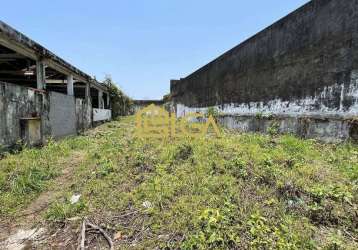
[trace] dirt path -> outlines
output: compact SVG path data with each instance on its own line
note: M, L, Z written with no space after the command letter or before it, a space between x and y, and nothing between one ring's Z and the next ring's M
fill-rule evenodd
M32 242L40 240L42 235L46 233L44 222L41 216L42 212L53 202L58 198L59 194L73 183L75 169L85 160L85 152L77 151L72 154L69 158L64 159L59 164L64 167L60 176L55 179L49 190L42 193L23 211L18 216L15 221L10 221L3 225L0 232L0 249L31 249Z

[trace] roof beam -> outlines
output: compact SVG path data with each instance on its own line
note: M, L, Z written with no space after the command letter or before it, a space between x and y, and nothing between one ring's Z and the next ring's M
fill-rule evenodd
M89 76L73 66L68 63L43 47L19 32L15 30L6 24L0 21L0 45L1 45L22 55L35 61L41 61L45 64L59 72L66 75L73 75L74 78L85 83L89 83L94 88L108 92L107 86L96 81Z
M0 70L0 74L4 74L15 75L24 75L24 71L18 70L10 71L12 70Z
M44 63L48 66L57 71L65 75L71 75L71 74L77 79L81 81L88 82L88 79L71 71L67 69L61 65L58 64L50 59L44 59Z
M37 57L35 53L29 49L24 46L18 45L14 44L16 43L11 42L1 35L1 32L0 35L0 45L1 45L8 48L29 58L35 60L37 60Z
M0 54L0 59L26 59L26 57L20 54L16 53L8 53L6 54Z

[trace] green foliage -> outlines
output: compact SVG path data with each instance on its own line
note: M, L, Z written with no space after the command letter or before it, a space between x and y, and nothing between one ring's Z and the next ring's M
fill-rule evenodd
M251 238L250 245L252 249L302 249L306 243L299 241L300 236L293 234L290 230L289 225L283 224L282 223L277 226L273 225L270 225L269 221L258 212L253 213L247 223L248 225Z
M47 211L45 216L49 221L56 222L63 222L64 220L75 216L78 215L86 209L86 205L83 200L80 199L80 201L74 204L71 204L69 200L67 199L62 202L56 202L52 204L51 204Z
M55 177L56 173L54 169L44 168L30 167L11 176L10 188L14 193L24 195L28 193L34 192L38 192L44 189L44 186L47 181Z
M4 159L0 160L0 216L4 214L12 214L22 207L27 205L36 195L45 190L46 190L51 183L60 173L61 168L65 166L61 165L61 160L69 155L73 146L84 139L82 136L77 138L70 138L59 143L49 140L46 146L41 149L31 148L25 148L17 154L8 154Z
M249 165L240 157L237 156L233 158L226 162L225 167L231 171L233 176L240 178L246 179L247 178L249 174L248 173L247 165Z
M348 249L345 244L344 241L344 237L343 237L341 232L339 231L338 233L334 233L332 234L328 237L328 241L325 247L323 248L326 250L339 250Z
M181 249L224 249L233 248L237 247L240 243L240 237L239 235L240 225L235 223L235 218L232 217L234 209L238 209L235 206L229 203L225 203L222 210L220 211L216 209L207 209L203 211L199 217L197 222L200 229L201 230L192 235L188 236L182 244Z
M263 112L259 112L255 114L256 119L260 120L262 119L266 119L270 120L274 118L274 115L270 113L268 113L264 114Z
M208 117L212 116L216 121L217 119L218 118L220 114L216 107L209 107L206 112L205 116Z
M56 176L70 165L73 172L66 185L61 186L61 191L56 197L57 202L47 208L45 216L49 221L61 221L74 216L85 216L122 233L127 239L120 244L122 249L131 249L134 242L137 249L335 249L342 247L357 250L357 243L352 239L356 234L357 178L358 149L356 145L348 143L340 145L322 144L312 140L305 140L288 135L237 134L224 132L220 138L210 136L198 139L183 138L167 139L163 141L134 138L134 117L125 117L120 120L100 126L85 136L53 142L41 149L26 149L17 155L9 155L0 161L0 216L7 218L34 199L39 193L52 188L56 183ZM73 205L64 197L74 193L82 194L80 202ZM25 184L15 188L10 184L21 180L20 176L34 176L26 179ZM80 166L73 164L73 155L79 152L83 155ZM38 189L32 178L39 180ZM26 190L26 195L20 190ZM141 234L138 238L138 228Z
M97 170L97 176L100 177L104 177L112 173L114 170L113 162L112 161L107 159L104 159L99 162Z
M163 96L163 101L166 102L170 102L172 98L171 94L170 93Z
M177 146L175 154L174 159L178 161L179 160L186 160L192 155L193 151L192 146L190 144L186 144L184 143Z
M267 130L268 134L272 135L276 135L280 132L279 131L280 126L278 122L274 121Z
M353 196L351 192L348 187L341 184L335 186L327 185L321 186L323 185L317 185L315 186L310 190L312 195L316 198L320 200L327 198L328 198L339 201L345 201L350 203L353 198Z
M6 178L8 177L4 174L6 173L0 172L0 191L5 191L5 189L7 180Z
M116 118L120 116L124 116L130 114L132 111L133 101L127 96L126 96L122 90L120 90L116 83L114 83L111 77L107 76L103 82L109 87L109 93L112 111L112 118Z
M264 114L262 112L258 112L258 114L257 112L255 116L257 120L258 118L259 120L264 118Z

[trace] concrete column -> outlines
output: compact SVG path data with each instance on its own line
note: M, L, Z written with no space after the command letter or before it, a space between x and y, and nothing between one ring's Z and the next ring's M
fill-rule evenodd
M68 75L67 78L67 95L74 96L74 88L73 75Z
M46 78L45 77L45 66L43 62L44 61L38 60L36 62L36 69L37 75L36 73L37 79L37 89L45 89Z
M103 91L102 90L98 90L98 105L99 109L103 109L104 108L103 105Z
M107 101L106 99L107 103L107 107L110 108L110 97L108 92L107 95L106 94L107 97Z
M85 99L87 103L89 102L90 98L90 83L86 83L85 92Z

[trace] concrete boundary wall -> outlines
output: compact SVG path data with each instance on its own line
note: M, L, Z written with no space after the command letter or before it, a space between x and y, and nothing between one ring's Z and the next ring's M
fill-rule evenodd
M358 120L358 0L313 0L245 41L183 79L171 81L171 97L178 117L194 112L205 113L209 107L215 107L222 116L226 117L222 122L227 125L245 131L258 131L265 132L265 119L256 121L257 114L268 116L281 117L282 128L286 128L301 136L309 138L314 137L329 141L340 141L350 138L354 139L356 127L350 121ZM301 120L308 118L306 126L307 130L298 128ZM257 128L257 123L262 125Z
M307 4L265 29L190 75L179 80L173 80L171 84L171 94L174 101L189 107L204 107L229 104L241 105L261 102L266 103L276 99L284 102L292 102L312 97L335 85L344 86L343 94L347 95L350 90L351 78L358 70L358 0L312 0ZM341 92L334 92L331 99L321 99L324 105L332 109L342 106L343 110L349 110L353 104L349 98L342 103L338 101Z

